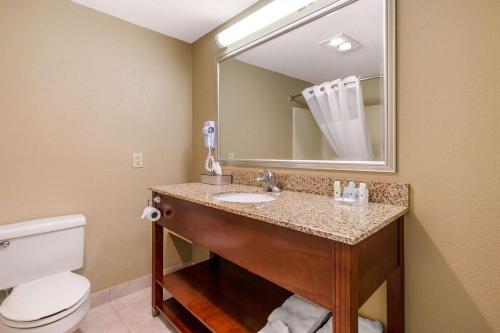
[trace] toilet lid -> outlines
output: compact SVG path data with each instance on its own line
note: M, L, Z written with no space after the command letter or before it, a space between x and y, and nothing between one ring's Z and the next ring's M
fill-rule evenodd
M89 281L84 277L71 272L65 272L20 285L14 288L11 293L0 306L0 315L6 319L19 322L28 321L35 321L55 314L70 308L80 301L88 294L90 287Z
M67 309L57 313L51 316L45 317L41 319L33 321L13 321L6 318L0 315L0 322L9 327L16 328L20 328L24 329L31 328L48 325L65 318L71 315L82 307L86 306L83 304L87 304L87 309L88 311L89 295L89 291L80 301L73 306ZM0 330L3 328L0 324Z

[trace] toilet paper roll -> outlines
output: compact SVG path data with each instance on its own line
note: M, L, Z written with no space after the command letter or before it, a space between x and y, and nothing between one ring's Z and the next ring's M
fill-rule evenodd
M146 207L143 212L141 219L147 219L151 222L155 222L159 220L161 217L161 212L157 209L153 207Z

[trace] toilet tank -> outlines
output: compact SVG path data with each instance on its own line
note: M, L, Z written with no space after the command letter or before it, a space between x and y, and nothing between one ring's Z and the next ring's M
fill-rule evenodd
M84 227L87 219L82 215L68 215L59 217L45 218L10 224L0 226L0 290L13 287L31 281L59 273L78 269L83 266L84 252Z

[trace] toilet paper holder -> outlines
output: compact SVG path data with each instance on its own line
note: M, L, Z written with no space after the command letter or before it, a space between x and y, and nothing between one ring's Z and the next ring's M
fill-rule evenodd
M167 218L172 213L166 214L164 213L164 209L160 210L153 206L150 199L148 199L147 202L146 209L145 207L141 216L141 219L146 219L150 221L151 222L157 222L164 214ZM153 202L157 204L158 204L162 201L161 200L160 196L157 196L153 198Z
M157 197L154 197L152 201L157 204L161 203L161 197L159 196L155 196ZM147 207L151 207L152 206L151 201L151 199L148 199L147 202Z
M147 205L143 214L142 218L146 218L146 210L151 209L156 210L160 214L158 218L163 217L169 219L173 217L174 215L174 211L173 207L167 204L160 204L162 200L160 196L157 196L153 198L153 202L157 204L157 208L152 206L151 203L151 199L147 199Z

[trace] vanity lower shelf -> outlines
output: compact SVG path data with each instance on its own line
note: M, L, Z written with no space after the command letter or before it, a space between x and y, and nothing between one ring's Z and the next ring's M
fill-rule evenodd
M176 327L179 332L184 333L210 333L211 331L205 326L195 317L181 304L174 298L170 298L158 306L158 310Z
M157 283L172 294L173 298L164 302L158 308L182 333L215 332L257 332L266 324L268 315L277 307L281 305L292 293L220 257L216 257L209 260L163 276Z

